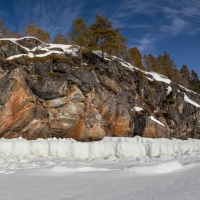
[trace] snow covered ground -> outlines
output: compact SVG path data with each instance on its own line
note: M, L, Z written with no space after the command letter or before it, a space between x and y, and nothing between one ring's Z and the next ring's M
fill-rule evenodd
M176 199L195 200L199 199L200 193L200 141L191 139L185 141L177 140L157 139L134 137L136 138L106 138L102 141L90 143L83 143L77 142L71 139L60 140L56 139L29 141L21 139L14 139L10 140L0 139L0 199L4 200L51 199L71 199L92 200L96 199L107 200L116 199L157 200Z

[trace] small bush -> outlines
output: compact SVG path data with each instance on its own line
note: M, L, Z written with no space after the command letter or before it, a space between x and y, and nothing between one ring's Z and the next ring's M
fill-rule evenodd
M54 55L53 59L53 63L67 63L71 65L74 65L74 62L72 58L70 57L66 57L59 55Z

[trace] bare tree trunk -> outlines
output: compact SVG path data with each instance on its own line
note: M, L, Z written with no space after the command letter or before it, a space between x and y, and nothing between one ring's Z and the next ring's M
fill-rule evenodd
M83 58L82 53L82 46L80 46L80 56L81 68L82 66L82 56Z
M101 43L100 48L101 46L102 56L102 63L104 60L105 55L104 48L104 40L102 40Z

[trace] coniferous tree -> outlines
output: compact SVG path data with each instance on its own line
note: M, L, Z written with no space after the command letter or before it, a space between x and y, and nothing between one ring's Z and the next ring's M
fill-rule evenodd
M73 28L69 35L70 40L73 45L78 45L79 47L80 58L81 62L81 67L82 65L82 56L84 48L86 49L89 46L90 42L90 32L83 18L78 18L73 21Z
M14 32L10 32L4 24L4 22L0 20L0 38L19 38L22 36L19 34Z
M177 83L179 83L179 72L174 62L171 58L169 54L165 52L164 53L163 55L159 54L157 58L153 57L150 53L147 57L145 54L144 58L144 62L147 69L147 70L154 71L158 73L162 74L166 76L174 82Z
M148 55L144 55L143 59L144 61L145 68L149 71L156 71L155 68L157 64L156 58L152 55L150 54Z
M53 42L55 44L70 44L70 43L66 36L62 34L57 34L54 39Z
M200 93L200 81L197 73L193 70L191 72L191 79L190 86L191 84L191 89L198 93Z
M36 37L41 40L45 42L49 42L50 38L50 35L41 28L39 28L35 25L37 24L28 24L25 28L23 32L25 35Z
M125 59L125 55L127 50L127 39L119 33L118 33L116 41L116 47L115 52L116 56L120 58Z
M21 36L21 34L14 32L8 32L6 36L8 38L20 38Z
M127 54L125 58L126 61L131 63L132 65L141 69L145 69L144 68L142 61L142 55L138 49L139 48L133 47L135 48L129 48Z
M38 29L36 25L37 24L28 24L24 29L23 33L26 35L33 36L33 37L37 37L37 33Z
M113 47L111 51L107 53L109 53L115 55L117 57L117 61L119 58L124 59L126 54L127 49L126 45L127 43L127 39L123 36L120 34L120 30L116 30L116 37L111 38L114 40L110 42L114 43L113 44L112 47Z
M50 40L50 35L41 28L38 28L38 32L37 35L38 33L38 38L43 41L45 42L49 42Z
M6 37L7 33L8 35L8 30L5 26L3 21L1 19L0 21L0 38L5 37Z
M93 24L91 24L90 28L95 41L98 48L99 49L102 51L102 61L104 60L104 56L105 52L109 53L113 51L115 44L112 42L115 41L118 36L118 30L113 28L113 22L99 15L96 15L96 22Z
M164 52L164 54L163 55L159 55L157 58L157 63L156 67L159 73L160 73L166 76L174 82L178 83L179 81L179 74L175 64L174 61L173 61L168 53Z
M190 86L191 79L190 74L190 72L187 66L185 65L183 65L181 69L179 71L180 79L180 83L179 81L180 85L181 85L187 88L191 87Z
M169 77L174 83L178 84L180 81L179 70L176 68L172 69L172 72L170 73L170 77Z

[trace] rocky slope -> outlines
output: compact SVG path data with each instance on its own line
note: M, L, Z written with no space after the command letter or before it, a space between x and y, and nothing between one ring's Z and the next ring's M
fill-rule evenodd
M101 61L100 52L86 53L83 55L84 63L83 67L80 66L80 61L77 56L77 50L69 45L63 45L47 44L42 42L36 38L30 37L18 39L0 39L0 137L11 138L20 136L27 139L46 138L54 137L61 138L66 138L71 137L77 140L86 141L97 140L107 136L130 136L138 135L148 137L164 137L169 138L173 137L182 139L190 137L196 138L200 138L200 96L194 92L173 83L164 76L151 72L142 71L121 60L114 57L107 57L104 62Z

